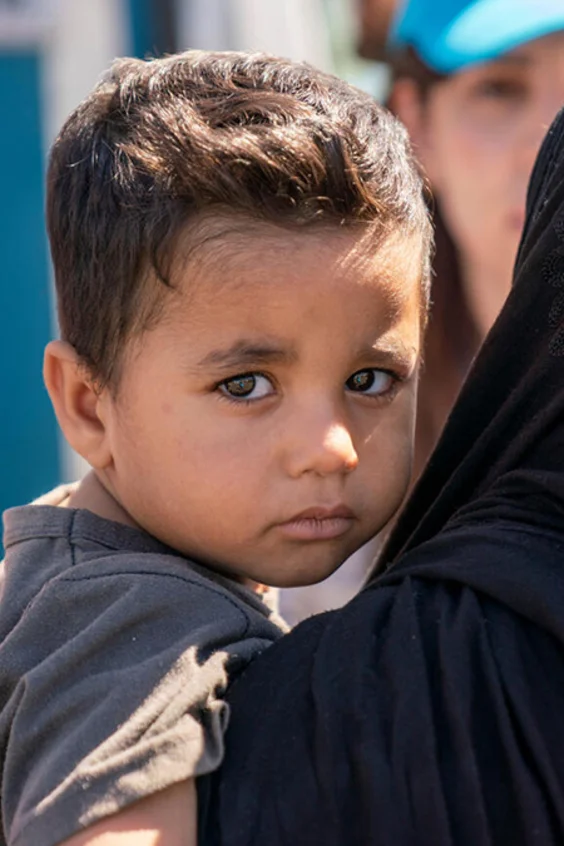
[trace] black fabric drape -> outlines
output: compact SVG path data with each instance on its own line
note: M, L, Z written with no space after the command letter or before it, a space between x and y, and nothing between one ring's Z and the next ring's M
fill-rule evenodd
M500 317L484 345L437 448L384 551L380 573L345 609L308 620L259 658L233 686L229 698L233 709L223 770L200 784L201 843L228 846L443 846L475 846L564 843L564 116L561 112L544 143L530 185L526 226L518 257L513 290Z
M516 521L538 525L555 516L559 525L564 512L564 270L564 120L562 113L553 124L538 158L529 187L527 218L516 265L513 289L500 316L486 340L449 419L441 439L382 556L380 567L387 566L403 551L413 548L453 522L467 521L472 514L490 522L514 512Z

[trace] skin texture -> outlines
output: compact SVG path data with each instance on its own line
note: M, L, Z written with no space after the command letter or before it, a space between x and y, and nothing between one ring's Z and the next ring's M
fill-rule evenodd
M196 824L196 809L197 805L195 783L193 779L187 782L182 782L138 802L121 812L90 827L84 831L64 841L60 846L196 846L197 841Z
M484 336L498 314L510 287L512 270L523 224L527 184L538 149L550 123L564 102L564 33L559 32L523 45L497 60L463 70L432 86L422 103L413 80L398 80L390 104L408 128L429 178L447 226L460 252L463 276L470 307Z
M421 321L420 238L395 238L374 249L374 234L366 230L292 233L263 225L251 235L231 234L209 242L176 273L175 286L158 324L129 345L116 396L108 388L97 393L68 346L56 341L47 349L45 377L57 414L68 440L93 466L98 483L96 501L87 502L95 485L74 495L71 505L84 507L141 527L184 554L244 580L283 586L321 581L388 522L403 500L410 474ZM308 509L322 509L321 518L293 519ZM369 387L355 392L350 381L354 375ZM335 508L347 509L344 516L324 514ZM251 387L248 398L231 395Z

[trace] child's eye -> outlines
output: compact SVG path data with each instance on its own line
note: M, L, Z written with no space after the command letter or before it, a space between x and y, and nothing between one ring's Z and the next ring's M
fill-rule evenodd
M393 387L397 380L392 374L386 371L373 368L367 368L356 372L345 383L348 390L353 392L360 393L371 396L379 396L387 394Z
M265 376L258 373L247 373L234 376L220 383L218 387L223 395L232 400L257 400L270 395L274 392L272 382Z

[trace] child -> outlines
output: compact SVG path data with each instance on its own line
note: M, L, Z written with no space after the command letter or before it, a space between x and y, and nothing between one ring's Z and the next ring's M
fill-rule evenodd
M69 118L53 147L48 176L48 226L55 273L62 340L50 343L45 354L45 381L64 435L93 469L79 485L6 514L4 581L0 612L1 749L4 844L58 844L195 843L194 778L219 766L227 712L221 697L231 676L285 631L261 585L296 586L322 580L387 523L402 501L410 474L419 352L428 296L430 229L421 184L401 126L366 95L307 66L258 55L191 53L149 62L122 60Z

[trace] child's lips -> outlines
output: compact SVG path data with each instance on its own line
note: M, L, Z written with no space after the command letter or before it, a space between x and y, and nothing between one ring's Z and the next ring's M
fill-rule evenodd
M293 540L310 541L329 540L337 538L345 534L351 527L356 520L356 516L352 510L344 505L340 504L333 507L315 507L309 508L293 516L289 520L279 524L279 529L285 537Z

